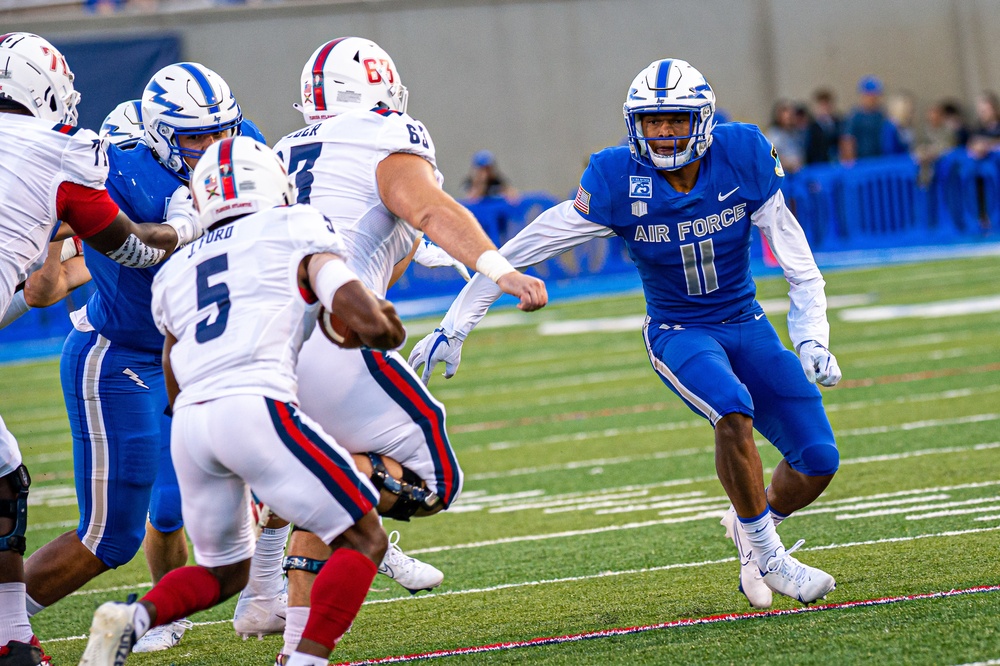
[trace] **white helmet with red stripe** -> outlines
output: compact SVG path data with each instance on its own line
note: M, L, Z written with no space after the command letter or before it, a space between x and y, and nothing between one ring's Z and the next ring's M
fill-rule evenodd
M195 207L208 226L229 218L253 213L282 205L289 205L295 201L294 191L281 161L271 149L250 137L238 136L215 142L206 150L194 169L190 181L190 187Z
M23 32L0 34L0 102L8 100L24 107L35 117L74 126L78 120L76 106L80 99L80 93L74 90L74 76L62 54L48 41L35 34Z
M380 106L405 113L409 91L401 84L398 72L390 56L373 41L356 37L345 37L329 41L317 49L305 64L301 77L301 103L293 106L303 114L307 124L313 124L342 113L358 109L367 110Z

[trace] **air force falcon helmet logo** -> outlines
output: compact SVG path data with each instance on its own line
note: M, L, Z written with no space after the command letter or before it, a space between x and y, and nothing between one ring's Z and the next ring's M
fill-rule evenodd
M630 176L629 185L629 198L639 198L652 199L652 178L647 176Z

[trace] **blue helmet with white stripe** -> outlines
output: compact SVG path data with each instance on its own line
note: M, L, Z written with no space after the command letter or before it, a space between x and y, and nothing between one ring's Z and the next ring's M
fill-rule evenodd
M242 120L241 110L228 84L215 72L200 64L184 62L170 65L157 71L146 86L141 99L141 116L145 126L145 140L161 163L185 180L189 178L190 168L184 158L191 158L195 163L204 151L181 147L178 137L220 133L232 134Z
M659 170L674 170L703 157L711 143L715 120L715 94L703 75L686 61L674 59L663 59L651 63L636 76L629 89L623 109L632 159ZM686 135L663 138L643 136L641 119L645 114L688 113L690 118L689 131ZM665 141L673 140L673 154L667 154L651 150L648 144L650 140Z

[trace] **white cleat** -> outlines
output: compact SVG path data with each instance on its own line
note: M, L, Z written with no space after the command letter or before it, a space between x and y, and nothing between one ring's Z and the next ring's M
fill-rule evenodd
M278 595L270 597L250 596L245 589L240 595L234 613L233 624L235 632L245 640L252 635L262 639L264 635L281 634L285 630L288 594L286 585Z
M732 540L738 551L740 563L740 574L739 591L744 594L753 608L758 609L769 609L772 604L772 590L765 583L762 575L752 555L751 545L744 531L740 525L734 507L730 506L723 516L721 523L726 529L726 536Z
M381 564L378 568L378 572L394 580L412 594L422 590L430 590L440 585L443 580L443 573L433 566L406 555L397 546L400 536L398 531L392 531L389 537L389 546Z
M770 559L763 577L764 582L773 590L806 604L812 603L825 596L836 587L835 579L827 573L817 568L803 564L790 555L803 544L805 540L799 540L796 544L781 555Z
M120 666L124 664L135 642L134 622L135 604L126 604L114 602L105 602L95 612L90 631L88 642L80 662L79 666Z
M153 652L166 650L178 645L186 630L194 626L190 620L180 619L169 624L152 627L138 640L132 648L132 652L139 653Z

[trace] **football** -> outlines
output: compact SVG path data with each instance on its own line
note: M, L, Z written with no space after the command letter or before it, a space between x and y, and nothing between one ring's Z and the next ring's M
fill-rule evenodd
M339 347L352 349L361 347L363 344L357 333L350 328L338 317L325 308L321 308L318 320L318 324L322 332L328 339Z

